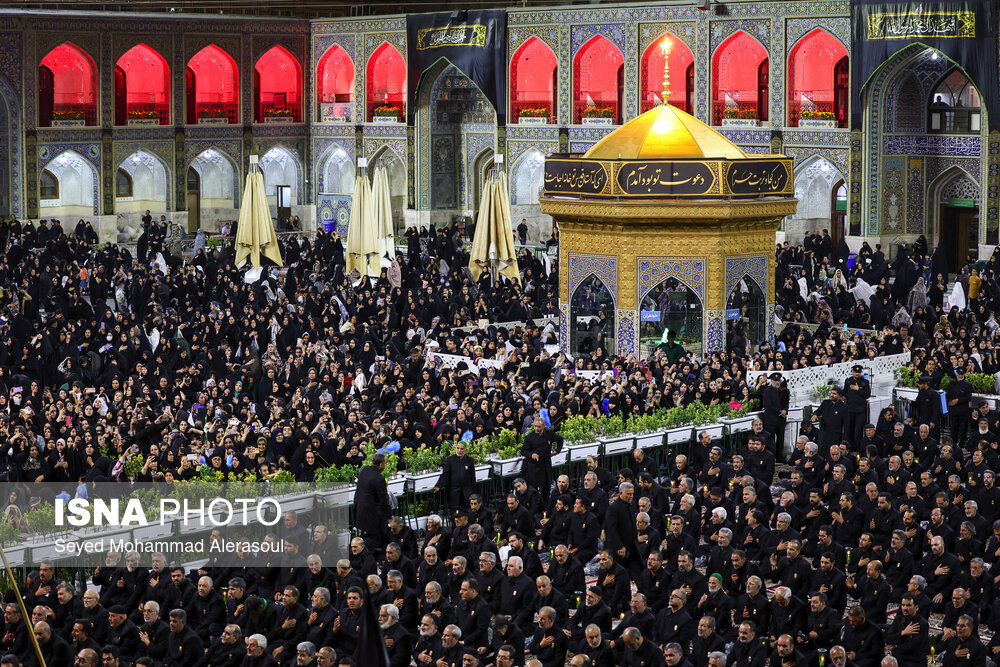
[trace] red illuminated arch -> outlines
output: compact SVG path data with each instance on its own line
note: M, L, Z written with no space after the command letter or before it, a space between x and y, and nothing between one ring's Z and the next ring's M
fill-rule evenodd
M333 45L321 58L317 67L317 88L320 106L319 110L320 120L351 120L354 100L355 72L353 61L346 51L338 45Z
M77 46L66 42L49 52L42 60L39 67L39 126L52 126L52 120L70 120L83 119L86 125L97 125L97 67L92 58Z
M211 44L204 48L188 61L186 76L187 84L187 123L197 123L199 117L226 117L229 123L239 123L239 78L237 64L231 56L218 46Z
M549 123L555 122L557 115L555 91L558 73L556 56L550 47L538 37L532 37L515 52L510 64L511 106L511 118L514 123L519 122L520 112L525 109L548 109L544 116Z
M301 67L297 59L281 46L274 46L259 58L255 66L254 76L255 106L255 122L263 122L268 115L282 115L290 113L293 122L302 122L302 76Z
M126 125L131 118L152 118L158 120L159 124L169 124L170 77L169 66L163 56L146 44L138 44L123 54L116 64L115 91L115 125Z
M661 45L668 38L672 44L669 52L670 104L692 114L693 76L694 59L690 48L672 33L664 33L647 48L641 59L640 112L646 112L661 101L664 61L665 61Z
M620 124L622 111L624 74L624 59L620 50L611 42L601 35L596 35L580 48L573 60L573 74L574 106L573 123L580 123L586 109L595 108L602 110L610 110L614 122Z
M767 52L759 42L744 31L737 31L717 48L712 58L712 124L720 125L726 108L737 109L742 113L763 120L768 120L768 106L769 64Z
M801 39L790 52L788 66L788 126L798 126L802 110L834 114L839 127L846 127L848 108L848 56L846 48L838 39L825 30L817 28Z
M406 106L406 67L404 59L397 49L384 41L375 51L369 59L366 68L366 76L367 88L366 94L367 110L367 120L371 120L375 106L389 106L397 108L401 116L405 114Z

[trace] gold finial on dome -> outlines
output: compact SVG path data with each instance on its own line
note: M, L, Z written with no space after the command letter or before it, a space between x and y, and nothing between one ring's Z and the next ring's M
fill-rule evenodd
M666 35L660 43L661 51L664 57L664 63L662 87L662 104L669 104L670 93L669 70L669 56L672 46L672 42Z

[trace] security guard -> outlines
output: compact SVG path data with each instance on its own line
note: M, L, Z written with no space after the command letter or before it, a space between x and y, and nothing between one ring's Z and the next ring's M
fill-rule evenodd
M922 424L926 424L930 430L930 436L935 440L939 439L941 419L941 401L939 393L929 387L932 379L929 375L921 375L918 381L918 393L911 410L911 423L914 428L918 428Z
M966 379L966 369L958 365L955 369L956 379L947 386L946 395L948 409L952 422L952 436L957 446L964 449L968 438L972 395L973 387Z
M848 420L846 434L855 450L861 438L863 426L867 421L868 399L871 395L871 384L863 375L863 367L859 364L852 366L852 376L847 379L844 384L844 390L848 411Z
M762 418L764 429L774 435L775 447L775 455L778 460L784 460L784 438L786 421L789 405L790 393L786 386L783 386L781 373L775 372L768 376L770 383L761 389L761 397L763 412Z

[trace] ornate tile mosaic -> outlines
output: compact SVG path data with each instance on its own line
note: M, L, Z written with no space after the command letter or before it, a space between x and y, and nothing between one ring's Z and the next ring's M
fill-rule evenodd
M641 304L645 296L660 283L669 278L674 278L683 283L697 294L704 304L705 298L705 274L707 263L706 258L638 258L637 262L638 276L638 297L637 302Z
M706 333L704 341L704 350L706 354L724 350L726 346L726 331L725 310L706 310L704 320L705 324L704 329Z
M769 274L768 263L768 255L751 255L750 256L730 257L726 258L726 293L727 297L744 276L749 276L755 280L763 293L768 296ZM772 301L766 295L766 301Z
M617 328L616 341L618 349L618 356L625 357L638 354L638 336L636 324L637 314L637 310L617 310Z
M590 275L594 275L601 280L611 293L614 300L618 303L618 293L617 258L612 256L596 256L569 254L569 294L573 295L576 289L582 281Z

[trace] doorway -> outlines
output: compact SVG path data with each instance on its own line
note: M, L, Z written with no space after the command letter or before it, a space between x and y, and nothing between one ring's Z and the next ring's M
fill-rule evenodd
M187 231L190 233L196 232L200 227L200 175L193 167L189 167L187 175L187 190L186 205L188 213L188 222Z
M846 224L847 196L846 182L842 179L833 186L831 201L831 234L833 247L836 247L840 240L847 235Z
M975 250L974 255L978 254L979 206L954 205L943 202L940 212L939 242L944 245L946 255L950 267L955 267L956 272L968 262L970 249Z

